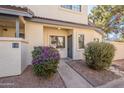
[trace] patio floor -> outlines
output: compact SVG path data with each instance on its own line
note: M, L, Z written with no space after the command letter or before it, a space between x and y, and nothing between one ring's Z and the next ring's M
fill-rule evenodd
M6 87L11 88L63 88L65 87L64 83L61 78L58 72L52 77L53 78L48 79L37 77L37 76L33 74L32 67L33 66L28 66L22 74L18 76L14 76L2 78L0 78L0 88L5 88L3 87L8 88Z

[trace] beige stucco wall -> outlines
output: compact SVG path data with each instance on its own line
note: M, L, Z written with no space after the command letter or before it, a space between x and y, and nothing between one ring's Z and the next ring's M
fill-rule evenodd
M65 38L65 48L58 48L58 50L60 54L61 58L66 58L67 56L67 37L70 33L72 31L64 30L61 29L59 31L57 28L45 27L44 30L44 36L43 34L44 38L44 44L42 45L49 46L50 44L50 37L51 35L60 36L64 36Z
M97 32L93 30L85 29L79 29L75 28L73 31L73 59L85 59L84 54L83 56L84 50L85 49L78 49L78 34L84 34L84 41L86 47L86 44L94 40L94 38L99 38L99 41L102 41L102 35Z
M31 64L32 60L32 54L31 53L34 47L37 46L42 46L43 44L43 25L41 23L29 22L27 21L25 24L25 37L26 41L28 41L29 42L28 47L28 64Z
M27 56L27 54L22 53L27 50L23 49L25 48L21 48L27 45L27 43L22 42L22 41L21 39L9 38L0 38L0 52L1 50L0 57L0 77L10 76L14 75L18 75L22 73L23 71L27 66L27 60L25 60L25 56ZM17 43L19 44L19 48L12 48L12 43Z
M28 65L28 44L30 43L26 42L28 43L21 43L21 72L23 72Z
M82 6L82 12L77 12L62 8L58 5L29 5L25 6L27 7L33 11L35 15L35 16L39 16L42 17L55 19L67 21L79 23L88 24L88 12L87 14L88 9L86 8L89 8L85 5Z
M62 59L63 58L67 57L67 36L71 34L73 35L73 59L81 59L83 58L84 60L83 52L84 52L83 48L82 50L78 49L77 44L78 46L77 42L78 38L77 40L77 35L80 34L84 34L85 38L85 45L90 42L94 40L94 38L99 38L100 41L102 41L102 35L97 32L93 30L86 29L70 28L73 30L67 30L63 29L65 30L60 29L60 30L53 26L54 27L49 27L49 26L47 27L40 23L28 22L26 22L25 31L26 31L25 35L26 33L26 39L29 43L28 52L29 50L29 64L31 63L32 59L31 51L32 51L34 46L49 46L49 37L50 35L65 36L65 48L58 49L60 53Z
M116 52L115 50L115 55L113 60L115 60L124 59L124 52L123 54L124 48L124 43L122 42L109 42L111 43L115 46Z
M90 33L94 33L93 34L92 38L93 36L93 40L94 38L98 38L100 42L103 41L103 35L102 35L96 31L92 30L91 29L92 32Z
M81 29L73 28L73 30L59 30L55 28L50 28L46 27L48 28L44 28L44 36L43 34L44 38L44 44L45 46L49 46L49 36L52 35L61 36L65 36L65 48L61 49L58 49L60 53L62 59L63 58L67 57L67 36L71 34L72 34L73 38L73 47L72 45L73 51L73 59L84 59L84 54L83 56L84 49L78 49L78 36L77 38L78 34L84 34L85 42L84 40L85 45L90 42L95 40L94 39L94 38L98 38L100 42L101 40L102 42L102 35L97 32L93 30L85 29Z
M67 30L63 29L65 30L59 29L61 30L56 29L57 26L52 26L52 28L50 27L46 27L46 24L44 27L44 24L40 23L31 22L27 21L25 24L25 37L26 41L28 41L29 42L28 47L28 64L31 64L32 60L32 55L31 53L34 47L37 46L49 46L49 35L52 35L65 36L65 48L61 49L58 49L60 53L61 57L62 58L67 57L67 36L71 34L73 35L73 59L81 59L83 58L84 60L83 51L85 50L79 50L77 47L77 35L80 34L84 34L85 38L85 45L90 42L94 40L94 38L99 38L100 41L102 41L102 35L97 32L93 30L85 29L71 28L67 28L69 29L73 29L71 30ZM63 28L65 27L61 27ZM65 28L67 29L66 27Z
M58 49L60 53L61 57L62 58L67 57L67 36L71 34L73 34L73 59L78 59L85 58L82 55L83 50L78 50L77 47L77 34L79 33L83 33L85 36L85 44L86 44L94 39L93 38L93 37L97 37L101 39L101 35L94 31L86 29L69 28L67 29L73 29L71 30L64 30L66 29L62 30L63 29L59 30L54 28L47 28L49 27L45 28L43 26L45 25L41 23L38 23L26 21L25 26L25 37L26 41L28 41L29 42L27 46L28 47L27 50L29 52L26 52L28 54L27 59L28 63L26 64L31 64L32 60L32 55L31 53L34 47L37 46L42 46L49 45L49 35L52 35L65 36L65 48L63 49ZM25 52L23 53L25 54ZM25 61L25 58L24 59Z

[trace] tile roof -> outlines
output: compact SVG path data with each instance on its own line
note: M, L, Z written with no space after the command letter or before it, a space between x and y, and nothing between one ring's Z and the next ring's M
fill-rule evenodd
M28 14L34 15L33 11L32 11L28 8L27 7L23 7L11 5L0 5L0 8L8 9L20 11L30 13Z
M48 18L36 16L33 16L33 18L43 19L48 20L60 22L73 24L85 26L91 27L95 27L95 26L84 24L72 22L61 20Z
M87 24L84 24L72 22L61 20L48 18L36 16L34 15L33 11L26 7L17 6L13 5L0 5L0 8L2 8L6 9L19 11L27 13L33 16L30 18L38 19L49 20L47 21L58 22L64 24L69 24L73 26L73 25L82 27L93 28L98 30L98 32L103 33L103 31L100 31L100 28L98 28L94 25L92 23L92 26L89 22L87 26Z
M36 16L33 16L32 20L33 18L35 21L42 22L48 23L52 24L50 23L57 25L62 25L76 27L81 27L93 29L99 33L103 35L104 33L102 30L94 25L86 24L78 23L72 22L61 20L48 18ZM36 19L37 20L35 20L35 19Z

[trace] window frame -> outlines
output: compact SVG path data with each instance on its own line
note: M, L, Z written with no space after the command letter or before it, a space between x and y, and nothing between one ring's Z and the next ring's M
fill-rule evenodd
M25 33L21 32L19 32L19 38L25 39ZM15 32L15 36L16 38L16 34Z
M59 38L60 37L63 38L63 46L57 46L58 44L56 44L56 47L55 48L65 48L65 36L57 36L57 35L51 35L49 36L49 45L52 46L51 37ZM58 40L59 40L59 39ZM57 43L58 43L58 42Z
M85 38L84 34L77 34L77 49L80 50L84 50L85 46ZM83 35L83 47L81 49L79 46L79 36L82 35Z
M82 6L80 5L62 5L59 7L69 10L76 12L80 12L78 13L82 12ZM80 6L79 7L77 10L76 6ZM70 7L70 8L67 7L71 6Z
M99 38L94 38L93 41L96 42L100 42Z

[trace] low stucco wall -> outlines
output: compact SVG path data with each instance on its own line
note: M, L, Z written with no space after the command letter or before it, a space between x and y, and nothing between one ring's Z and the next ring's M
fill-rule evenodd
M115 50L115 55L113 60L117 60L124 59L124 42L109 42L111 43L115 46L116 52Z
M1 51L0 56L0 77L10 76L14 75L18 75L22 73L22 72L27 66L27 58L26 60L27 54L27 50L26 48L27 44L24 40L20 39L12 38L0 38L0 53ZM12 45L14 43L18 43L19 47L17 48L13 48Z
M28 53L28 43L27 42L23 43L25 42L21 42L21 72L23 72L28 65L29 62L28 61L29 56Z

